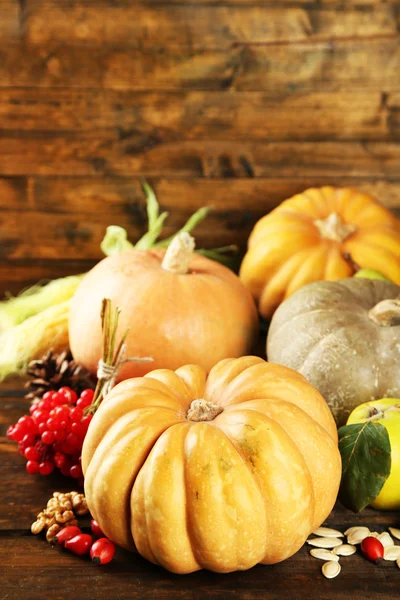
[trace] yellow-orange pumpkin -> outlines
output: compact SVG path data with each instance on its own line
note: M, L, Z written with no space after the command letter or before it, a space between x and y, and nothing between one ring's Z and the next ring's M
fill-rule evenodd
M334 281L354 275L354 263L364 268L375 269L396 283L400 285L400 221L373 198L351 189L337 189L330 186L317 189L310 189L287 200L270 213L259 220L249 238L248 251L241 266L240 275L242 281L251 291L259 306L260 313L265 317L270 317L281 302L305 284L318 280Z
M141 378L127 380L117 385L104 400L91 422L83 447L82 464L85 475L85 493L90 511L108 537L124 548L135 549L148 560L176 573L188 573L203 568L218 572L248 569L258 563L271 564L284 560L300 548L310 533L325 520L334 505L340 480L341 466L335 423L323 398L301 375L290 369L249 356L223 360L212 369L209 375L199 366L186 365L176 371L156 370Z
M232 271L220 264L203 256L193 253L194 241L189 234L181 234L173 241L166 254L162 249L134 250L108 257L99 263L85 276L71 303L69 325L69 337L71 350L75 359L92 373L96 373L98 362L102 355L102 337L100 316L102 299L106 297L121 309L118 333L120 337L128 327L126 357L152 357L154 362L126 362L119 372L119 379L143 375L149 371L159 367L175 369L190 362L196 363L208 370L222 358L235 357L251 352L258 336L258 319L256 307L250 293Z

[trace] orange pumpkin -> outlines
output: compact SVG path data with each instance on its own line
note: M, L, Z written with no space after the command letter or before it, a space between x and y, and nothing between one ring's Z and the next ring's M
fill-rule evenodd
M316 280L333 281L351 276L355 270L354 263L364 268L375 269L396 283L400 285L400 221L370 196L351 189L337 189L330 186L317 189L310 189L287 200L270 213L259 220L249 238L248 251L241 266L240 275L242 281L251 291L259 306L260 313L265 317L270 317L280 303L302 286Z
M124 548L137 551L147 559L175 573L188 573L203 568L219 572L248 569L258 563L270 564L279 562L294 554L304 543L309 534L325 520L334 505L341 477L341 463L334 420L322 396L298 373L285 367L268 363L257 357L248 356L220 361L207 376L204 368L187 364L176 371L156 370L141 378L127 380L117 385L104 400L91 422L82 450L82 464L85 475L85 493L90 511L108 537Z
M189 234L185 233L176 237L167 251L161 249L133 250L109 257L100 262L85 276L71 303L69 326L69 337L71 350L75 359L92 373L96 373L98 362L102 354L102 337L100 316L102 299L106 297L121 309L118 332L119 338L128 327L126 357L152 357L154 362L128 362L123 365L119 374L120 379L142 375L156 368L163 367L175 369L192 361L208 370L221 359L229 357L238 357L251 351L258 337L258 320L257 311L251 295L232 271L220 264L201 255L193 254L194 241Z

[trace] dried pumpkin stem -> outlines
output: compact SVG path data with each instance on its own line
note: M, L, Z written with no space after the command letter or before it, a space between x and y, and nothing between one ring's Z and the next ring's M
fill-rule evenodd
M353 224L344 222L340 215L334 212L324 219L318 219L314 221L314 223L318 230L322 238L339 242L341 243L356 231L357 227Z
M202 421L210 421L223 412L224 409L219 405L202 399L197 399L192 401L187 414L187 418L189 421L193 421L197 422Z
M377 324L382 327L388 327L393 326L400 325L400 299L388 299L382 301L377 304L369 311L368 315L371 320Z
M168 248L164 257L161 265L164 270L179 274L184 274L188 273L191 260L195 247L195 239L187 232L181 232L175 236L175 237Z

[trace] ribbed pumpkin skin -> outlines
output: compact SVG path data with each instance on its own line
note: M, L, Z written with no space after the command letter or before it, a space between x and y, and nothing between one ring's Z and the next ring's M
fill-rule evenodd
M92 420L82 451L82 464L85 475L85 493L90 511L106 535L124 548L135 549L148 560L176 573L188 573L202 568L222 572L248 569L258 563L272 564L286 559L301 547L309 534L326 519L334 504L340 483L341 464L334 421L322 396L295 371L252 356L220 361L208 374L199 366L187 365L175 371L156 370L141 378L127 380L117 385L105 399ZM192 401L200 397L225 409L210 422L187 421L186 415Z
M354 262L361 267L377 270L396 283L400 285L400 235L399 220L371 197L351 189L337 189L330 186L317 189L310 189L287 200L270 213L259 220L249 237L248 250L241 265L240 278L249 289L258 304L260 313L265 317L271 317L278 305L305 284L319 280L333 281L354 275L354 266L344 255L349 254ZM354 225L356 230L342 241L324 238L314 221L323 220L333 214L337 214L344 225Z
M70 347L75 359L92 373L96 373L98 362L102 354L102 338L100 312L103 298L111 298L114 307L119 306L121 310L119 321L119 337L128 328L126 357L152 357L154 362L126 362L119 372L119 379L140 376L160 367L174 369L189 363L201 364L208 372L218 361L228 357L238 357L251 352L258 338L258 318L256 308L251 295L233 272L219 263L197 254L192 256L189 273L183 274L172 273L163 269L161 263L166 251L160 249L147 250L135 250L108 257L96 265L84 278L72 300L70 313L69 328Z

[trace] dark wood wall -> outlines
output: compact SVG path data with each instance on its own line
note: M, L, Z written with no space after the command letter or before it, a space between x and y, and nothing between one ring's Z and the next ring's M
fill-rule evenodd
M178 227L191 212L206 203L216 207L212 215L198 230L198 244L208 246L237 242L243 246L255 220L290 195L314 184L352 185L371 192L392 209L400 206L400 1L358 0L0 0L0 291L17 289L39 279L84 271L101 257L99 244L107 224L127 226L132 240L144 231L144 198L139 181L144 177L154 186L163 209L171 211L167 233Z

